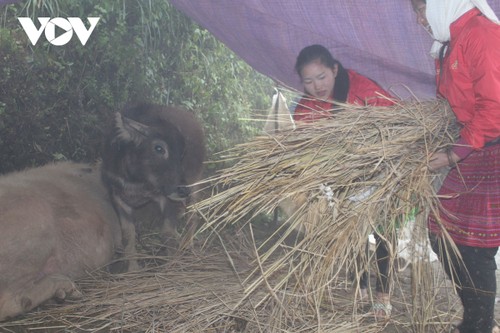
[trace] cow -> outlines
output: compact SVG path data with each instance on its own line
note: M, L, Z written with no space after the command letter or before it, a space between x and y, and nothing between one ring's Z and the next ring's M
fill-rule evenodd
M119 221L109 197L107 189L102 183L99 165L80 164L69 162L60 162L39 167L0 176L0 321L22 314L52 298L59 300L81 296L73 281L91 271L103 267L111 261L117 248L121 245L121 231Z
M128 270L136 270L140 268L133 256L136 251L136 228L134 220L134 212L148 204L154 203L158 206L160 214L161 233L165 238L178 236L179 217L184 213L186 205L194 200L195 192L190 186L201 179L206 151L203 129L193 113L180 108L144 103L126 109L115 115L115 127L106 140L103 156L102 178L107 187L120 220L124 245L123 254L128 260ZM196 215L192 214L188 233L191 238L197 225Z

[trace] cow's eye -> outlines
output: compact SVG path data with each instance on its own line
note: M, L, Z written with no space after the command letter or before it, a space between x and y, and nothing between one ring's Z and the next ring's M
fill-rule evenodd
M156 145L154 148L156 152L163 155L165 153L165 149L161 146L160 145Z
M167 144L163 141L159 140L154 140L152 146L154 154L155 154L161 157L162 158L167 158L169 157L168 148Z

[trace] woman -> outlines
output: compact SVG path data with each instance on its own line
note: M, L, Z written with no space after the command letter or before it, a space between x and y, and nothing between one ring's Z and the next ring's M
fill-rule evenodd
M436 41L431 50L431 55L436 58L438 95L447 99L461 126L460 138L447 152L438 152L430 157L429 168L433 170L448 166L452 167L438 193L442 207L438 217L430 215L429 222L430 239L433 249L439 257L448 276L453 279L464 309L462 322L454 329L453 333L484 332L500 332L500 328L494 325L494 308L496 291L495 258L500 242L500 53L500 27L498 19L485 0L427 0L412 0L417 14L417 21L428 28ZM459 260L444 236L442 228L446 229L463 260Z
M336 102L359 105L386 106L394 105L393 97L372 80L353 71L344 69L340 62L334 58L326 48L320 45L313 45L303 48L297 58L295 68L302 82L306 95L298 102L293 115L295 121L313 121L323 118L329 118L333 116ZM389 271L390 263L388 250L381 238L375 235L377 245L376 248L377 264L379 272L376 285L376 299L373 305L373 315L379 319L387 319L390 315L392 308L390 301L389 287ZM359 285L362 299L368 299L368 273L364 272L360 280Z
M383 106L389 106L394 105L393 97L372 80L349 69L346 70L338 60L334 59L330 52L324 47L320 45L313 45L303 48L297 57L295 69L301 80L306 94L298 103L294 112L294 120L299 121L311 121L323 118L331 117L336 102L360 105Z

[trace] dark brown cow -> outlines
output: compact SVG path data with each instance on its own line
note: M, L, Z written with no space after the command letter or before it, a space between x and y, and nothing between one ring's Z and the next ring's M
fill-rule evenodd
M151 202L156 203L160 210L162 225L162 234L171 236L177 226L177 220L191 196L189 186L201 178L205 153L204 133L201 126L192 113L181 109L150 104L141 104L116 115L116 127L107 140L103 157L103 179L108 187L122 226L124 246L124 255L129 258L135 253L135 238L134 211ZM140 267L132 258L129 262L129 270L135 270Z
M91 271L110 263L115 252L115 246L121 246L121 232L118 218L111 203L107 190L101 182L99 167L66 162L0 176L0 321L23 313L52 298L62 299L80 295L72 281L84 275L86 271Z

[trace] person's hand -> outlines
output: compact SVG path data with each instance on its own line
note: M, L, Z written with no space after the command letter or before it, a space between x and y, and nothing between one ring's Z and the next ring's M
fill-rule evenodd
M434 153L430 158L428 167L430 171L435 171L443 167L452 167L460 160L459 156L454 153L454 152L450 150L451 151L446 151L438 152Z

